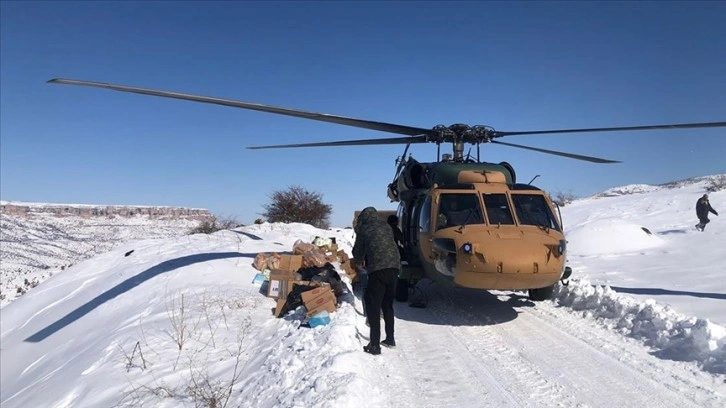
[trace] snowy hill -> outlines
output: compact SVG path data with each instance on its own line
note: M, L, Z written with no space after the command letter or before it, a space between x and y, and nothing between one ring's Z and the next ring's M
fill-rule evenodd
M199 224L199 219L210 215L206 210L165 207L148 207L104 206L32 203L2 201L0 217L0 281L0 306L4 306L50 276L78 262L109 251L125 242L146 239L158 239L184 235Z
M315 236L332 236L348 254L354 239L352 229L319 230L305 224L263 224L210 234L130 242L79 263L50 278L0 310L1 323L0 379L2 407L50 406L69 407L104 406L228 406L257 407L419 407L461 406L720 407L726 405L726 286L726 249L722 244L726 221L715 216L704 232L695 231L694 203L704 192L706 180L673 188L638 188L639 193L579 200L562 208L573 278L568 286L559 286L555 300L533 304L520 293L449 289L424 281L420 287L430 301L424 310L396 303L397 348L374 357L360 351L369 334L361 314L360 295L349 285L329 325L311 328L301 327L302 310L279 319L271 316L275 303L251 282L256 272L251 263L257 252L289 251L296 240L310 241ZM726 208L726 190L709 194L715 210Z

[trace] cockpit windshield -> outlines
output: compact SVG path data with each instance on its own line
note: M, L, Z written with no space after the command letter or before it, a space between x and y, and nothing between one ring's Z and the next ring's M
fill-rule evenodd
M521 225L532 225L544 228L549 228L560 232L560 228L556 219L550 208L547 204L543 195L539 194L512 194L511 196L517 216Z
M489 221L490 224L495 225L513 225L514 221L506 195L501 193L487 193L482 195Z
M446 228L454 226L458 226L484 223L480 203L476 194L466 193L450 193L448 194L443 194L439 196L439 210L437 218L437 229Z

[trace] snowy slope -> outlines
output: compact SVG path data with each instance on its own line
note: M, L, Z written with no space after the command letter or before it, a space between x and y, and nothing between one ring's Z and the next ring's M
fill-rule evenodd
M562 208L569 244L569 261L575 272L569 286L559 288L555 300L533 304L521 293L446 289L424 280L419 286L430 302L426 309L415 309L396 302L398 348L373 357L360 351L368 336L357 292L344 293L329 325L312 329L300 326L302 310L277 320L270 314L275 302L251 283L256 272L250 263L258 252L289 251L297 239L309 241L315 236L335 236L341 248L349 252L354 238L350 229L323 231L301 224L263 224L217 233L129 243L77 264L47 280L1 310L0 387L2 407L50 406L69 407L104 406L209 406L294 407L588 406L593 407L627 406L718 407L726 405L726 284L719 278L726 267L726 253L720 241L726 230L725 222L715 216L705 232L696 232L693 206L705 187L702 182L671 189L654 188L617 196L582 199ZM726 192L709 194L717 211L726 200Z

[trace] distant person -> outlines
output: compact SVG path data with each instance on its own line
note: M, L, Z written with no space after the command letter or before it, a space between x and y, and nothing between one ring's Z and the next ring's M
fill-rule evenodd
M708 213L710 212L718 216L717 211L712 208L708 199L708 195L704 194L696 203L696 213L699 220L699 223L695 226L697 230L704 231L705 227L710 221L708 217Z
M356 238L352 251L353 259L368 272L368 280L364 295L364 304L370 328L370 339L368 344L363 348L365 352L375 355L381 354L381 345L389 347L395 347L394 329L394 317L393 304L397 279L400 271L400 256L391 227L379 217L377 210L373 207L366 207L359 215L355 230ZM380 341L380 315L382 310L384 319L386 336L385 340Z

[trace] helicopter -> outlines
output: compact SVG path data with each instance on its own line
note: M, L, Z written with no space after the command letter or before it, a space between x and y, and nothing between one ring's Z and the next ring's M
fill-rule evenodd
M506 162L495 163L480 161L480 145L491 143L600 164L619 163L619 161L516 144L497 140L506 136L726 127L726 122L717 122L527 131L499 131L489 126L456 124L423 128L286 108L228 99L83 80L56 78L47 83L84 86L247 109L402 135L397 137L248 147L246 149L265 149L378 145L406 145L403 154L397 158L394 177L387 187L387 194L390 200L398 203L397 215L404 238L403 259L407 269L420 271L432 280L460 287L491 290L527 291L529 300L540 301L552 298L557 282L566 283L572 272L567 263L567 246L560 209L545 191L529 183L518 183L514 167ZM437 147L436 162L420 162L407 153L411 144L434 143ZM476 159L463 154L467 144L477 145ZM452 144L452 153L441 154L440 146L445 143Z

